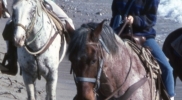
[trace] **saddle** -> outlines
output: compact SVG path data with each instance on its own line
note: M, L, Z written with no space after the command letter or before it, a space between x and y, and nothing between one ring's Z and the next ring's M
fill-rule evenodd
M44 1L43 3L43 7L45 7L44 11L45 9L46 11L51 18L55 24L58 30L61 31L62 31L66 38L66 41L69 42L70 41L70 37L67 33L70 31L66 29L70 26L66 26L69 24L66 20L64 21L62 21L62 18L58 17L54 12L52 7L48 2ZM61 36L63 35L61 34L60 34Z
M51 12L53 12L53 8L52 7L48 2L44 1L43 4L45 8Z
M135 36L131 34L127 34L119 36L123 39L128 39L139 45L142 45L146 40L147 39L143 36Z
M137 36L133 34L133 30L131 25L125 25L127 24L127 20L126 23L124 23L123 27L121 29L118 34L120 37L120 38L124 39L128 39L139 45L143 45L143 44L146 40L147 39L143 36Z
M137 44L127 39L124 39L125 43L127 43L139 57L145 68L147 73L147 76L153 79L154 79L154 80L156 84L156 86L159 91L159 95L162 96L163 99L166 100L170 100L170 98L162 81L161 75L162 73L160 68L159 65L155 59L152 55L149 49L141 46L142 45L137 45Z

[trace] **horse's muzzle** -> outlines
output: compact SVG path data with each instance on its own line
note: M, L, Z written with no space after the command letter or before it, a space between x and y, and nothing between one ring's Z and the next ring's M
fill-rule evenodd
M25 36L20 37L22 38L15 38L17 37L14 38L15 46L20 47L24 46L25 40Z

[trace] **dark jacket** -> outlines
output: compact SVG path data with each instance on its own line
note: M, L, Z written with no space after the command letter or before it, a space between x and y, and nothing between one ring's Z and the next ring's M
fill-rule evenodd
M156 23L157 17L157 12L159 1L160 0L135 0L130 9L128 13L128 15L132 15L134 17L134 21L132 27L133 25L133 33L138 36L153 37L155 37L156 33L156 32L153 27ZM117 14L121 14L122 16L123 17L127 8L129 4L128 1L130 2L132 0L113 0L112 7L112 13L111 26L113 23L113 19Z

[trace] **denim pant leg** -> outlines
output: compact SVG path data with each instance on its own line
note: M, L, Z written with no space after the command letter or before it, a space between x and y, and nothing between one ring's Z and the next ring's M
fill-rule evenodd
M144 46L147 46L151 48L151 52L152 54L155 58L159 64L162 72L162 79L166 88L167 92L171 98L172 97L175 95L174 88L174 82L173 73L173 69L167 60L165 55L162 50L159 46L155 39L153 38L149 38L149 40L148 38L144 44Z

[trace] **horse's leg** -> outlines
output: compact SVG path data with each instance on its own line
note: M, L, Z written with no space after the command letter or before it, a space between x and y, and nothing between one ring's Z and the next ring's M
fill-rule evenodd
M25 85L27 90L28 100L36 100L36 97L35 90L36 92L35 87L35 79L33 79L33 77L24 71L22 71L22 74L24 82Z
M47 95L46 96L46 100L56 100L56 88L57 84L58 74L57 70L55 70L50 72L49 72L48 76L46 78L47 83L46 84L46 89Z

